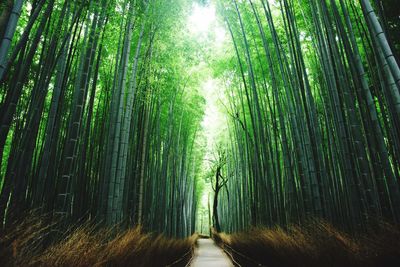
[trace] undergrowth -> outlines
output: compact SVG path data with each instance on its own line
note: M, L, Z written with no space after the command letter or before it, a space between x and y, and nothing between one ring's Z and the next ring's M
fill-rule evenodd
M100 230L87 225L75 228L55 241L50 242L53 229L50 225L46 225L40 218L28 218L0 233L0 266L22 266L33 267L37 266L52 267L79 267L94 266L98 267L107 266L144 266L185 266L192 256L193 248L198 236L194 235L186 239L172 239L159 235L144 233L139 226L116 234L115 230Z
M223 233L213 233L215 241L229 253L233 256L234 260L242 266L296 267L400 267L400 228L387 223L381 223L364 234L350 235L342 232L325 222L315 222L302 226L292 226L285 230L279 227L270 229L264 228L255 228L251 230L230 235Z

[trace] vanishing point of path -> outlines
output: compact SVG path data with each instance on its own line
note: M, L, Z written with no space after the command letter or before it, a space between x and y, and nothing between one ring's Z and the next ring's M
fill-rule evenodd
M198 246L195 250L195 254L191 266L194 267L234 267L227 255L223 251L223 250L216 245L212 239L198 239Z

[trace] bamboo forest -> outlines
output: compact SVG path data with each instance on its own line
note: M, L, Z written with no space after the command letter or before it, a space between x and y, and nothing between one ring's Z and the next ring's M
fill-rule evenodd
M0 266L238 266L295 267L400 266L400 2L395 0L37 0L0 0Z

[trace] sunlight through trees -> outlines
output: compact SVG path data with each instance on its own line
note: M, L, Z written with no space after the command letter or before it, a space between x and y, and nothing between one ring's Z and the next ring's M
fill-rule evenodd
M87 222L120 230L140 225L145 232L163 233L171 237L188 237L196 231L208 234L212 225L221 231L236 232L258 226L286 226L313 218L324 219L336 227L354 233L365 230L376 220L383 219L395 223L400 222L400 122L399 17L394 10L398 7L396 1L342 0L88 0L80 1L58 0L7 0L0 4L0 223L2 230L7 229L32 209L52 227L50 240L69 227Z

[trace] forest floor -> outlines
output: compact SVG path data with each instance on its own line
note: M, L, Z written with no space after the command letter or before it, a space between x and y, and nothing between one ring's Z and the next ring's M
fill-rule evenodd
M193 267L229 267L233 266L228 256L224 253L222 249L218 247L212 239L207 239L201 238L203 239L198 239L196 248L194 258L191 265Z
M251 267L256 266L282 267L400 267L400 227L385 223L378 224L362 233L354 234L347 234L327 223L321 222L316 222L305 225L299 226L291 226L284 229L279 227L269 228L254 228L243 232L231 234L213 232L213 237L216 243L228 253L233 256L233 260L241 266Z
M197 235L184 239L172 239L161 235L146 233L139 227L120 232L116 235L114 229L98 229L88 226L84 226L74 229L49 243L48 236L52 233L51 226L44 225L40 217L27 218L21 223L14 224L8 229L0 231L0 267L7 267L115 267L126 266L145 267L186 266L192 257Z

